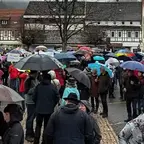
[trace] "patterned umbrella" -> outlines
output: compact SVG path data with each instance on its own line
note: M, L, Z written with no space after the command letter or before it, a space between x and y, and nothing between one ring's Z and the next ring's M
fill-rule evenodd
M129 53L115 53L115 54L117 57L122 56L132 57L136 55L135 54L131 52Z
M3 102L19 102L24 100L19 94L12 89L6 86L2 85L0 85L0 101Z

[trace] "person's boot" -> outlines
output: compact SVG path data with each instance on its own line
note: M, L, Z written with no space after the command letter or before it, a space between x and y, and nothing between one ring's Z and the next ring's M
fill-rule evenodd
M102 118L107 118L108 116L108 114L104 113L102 116Z
M25 140L31 143L34 142L34 137L30 136L27 135L25 138Z
M112 98L115 98L114 94L112 94Z
M126 123L132 120L132 118L129 118L123 121L126 122Z
M103 115L104 113L105 112L101 112L100 115Z
M97 114L98 113L98 109L95 109L94 112L94 114Z
M94 108L92 108L91 112L94 112Z

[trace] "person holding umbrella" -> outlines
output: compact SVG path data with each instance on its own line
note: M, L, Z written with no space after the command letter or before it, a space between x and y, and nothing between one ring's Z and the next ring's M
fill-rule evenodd
M29 74L29 76L25 82L25 99L27 110L26 128L26 137L25 139L30 142L33 142L34 138L33 121L34 123L35 115L35 104L32 98L33 93L35 88L39 82L38 83L37 76L37 71L31 71Z
M135 76L133 71L131 70L129 70L128 72L128 76L126 80L125 78L124 87L125 94L126 100L126 104L128 116L128 119L124 121L127 122L137 117L137 108L138 100L140 93L140 83L139 79Z
M98 111L99 105L99 101L98 86L98 79L97 72L94 68L92 71L91 78L91 98L92 112L97 113ZM94 100L96 104L96 110L95 107Z
M99 82L98 90L102 103L103 108L103 112L99 114L104 118L108 117L108 109L107 100L107 96L110 84L110 77L108 73L102 65L100 69L101 73L100 76L98 78L98 84Z

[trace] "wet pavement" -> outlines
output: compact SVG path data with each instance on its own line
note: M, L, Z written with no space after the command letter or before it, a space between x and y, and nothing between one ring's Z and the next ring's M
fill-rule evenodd
M127 115L125 102L120 100L120 97L119 88L116 88L115 90L115 94L114 92L116 98L114 99L110 99L108 100L109 114L108 120L110 124L114 130L116 134L117 135L118 135L120 131L125 125L124 120L127 119Z

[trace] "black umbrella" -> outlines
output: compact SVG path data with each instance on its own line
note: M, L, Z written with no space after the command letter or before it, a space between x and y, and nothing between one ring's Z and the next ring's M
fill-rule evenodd
M120 61L122 60L123 61L132 61L132 58L125 56L120 56L116 58Z
M22 59L17 63L15 65L16 68L23 70L31 70L40 71L44 71L54 69L62 68L63 66L58 60L54 58L44 54L34 54Z
M82 71L76 68L67 68L66 71L73 77L78 81L86 86L86 87L91 88L91 83L89 77Z

